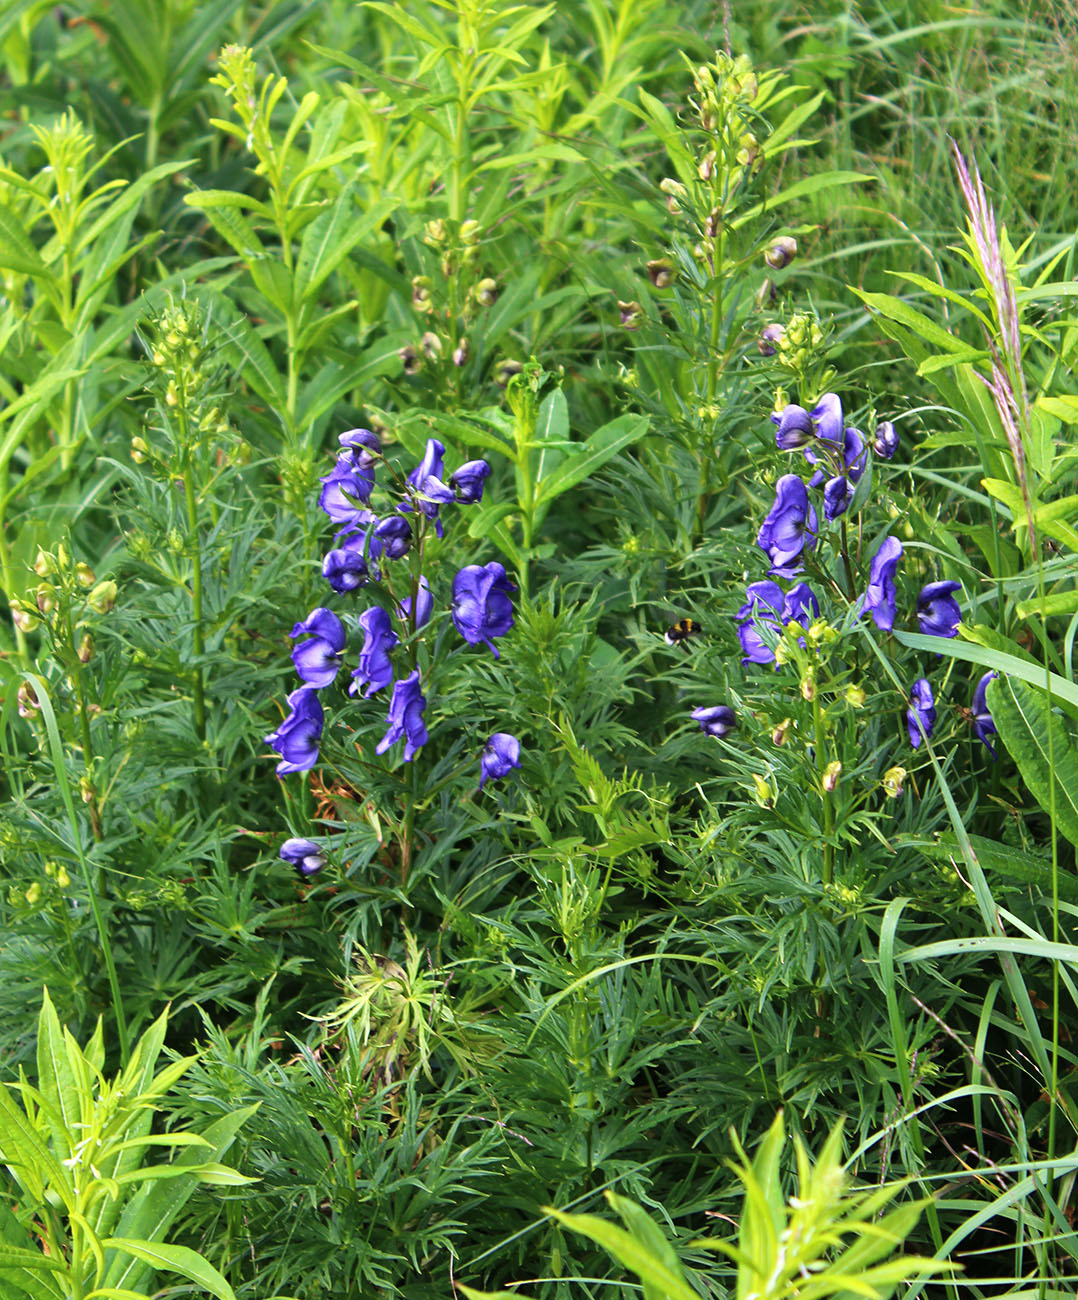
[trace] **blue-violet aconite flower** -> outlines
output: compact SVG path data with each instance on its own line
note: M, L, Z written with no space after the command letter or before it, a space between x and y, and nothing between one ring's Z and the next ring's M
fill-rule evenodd
M343 546L330 550L323 559L322 572L332 589L339 594L345 594L366 584L370 576L369 567L364 553L365 539L365 532L361 532L348 538Z
M736 616L739 620L738 634L744 654L742 663L768 664L775 660L775 652L760 634L760 627L765 626L777 637L781 631L784 601L783 592L777 583L767 580L751 583L746 589L746 601L737 612Z
M952 593L961 589L961 584L956 581L941 581L928 584L922 589L917 600L917 616L921 631L924 635L952 638L957 635L957 628L961 618L961 610Z
M485 460L480 459L467 462L458 468L450 477L449 484L455 492L457 501L461 504L474 504L480 502L483 494L484 482L491 472L491 468Z
M422 716L426 706L426 701L420 690L418 670L414 670L408 677L395 682L388 715L388 729L375 749L375 753L380 755L403 737L405 741L404 761L411 761L418 750L429 738Z
M369 503L375 480L373 468L362 469L357 467L350 452L344 452L339 455L332 471L319 479L323 486L319 499L319 505L334 523L349 527L355 527L370 521L372 517L366 507Z
M817 599L807 583L801 582L792 587L784 598L782 616L784 624L794 619L803 625L819 616L819 607Z
M372 557L379 557L383 555L388 559L399 559L407 553L412 539L412 529L410 523L400 514L393 514L377 523L372 531L369 548Z
M282 721L276 730L265 737L265 741L283 757L275 770L278 776L311 770L318 758L318 748L324 724L324 714L316 689L308 686L293 691L287 698L291 711Z
M295 624L290 634L292 639L309 633L310 638L296 645L291 654L292 659L301 680L311 686L320 688L331 684L335 678L341 662L340 651L345 647L346 635L340 620L335 613L325 608L317 608L304 620Z
M292 864L301 876L310 877L321 871L325 864L325 859L318 845L312 841L300 838L290 838L283 843L279 851L279 857Z
M894 574L904 551L901 542L888 535L883 540L871 562L868 587L861 603L861 611L871 613L877 627L885 631L891 631L894 625L896 598Z
M776 444L779 450L788 451L796 450L811 442L815 435L813 423L808 411L803 407L791 402L780 412L773 412L770 419L777 425L776 436Z
M481 754L481 771L478 789L481 789L488 779L499 779L505 776L514 768L520 768L520 741L510 733L495 733L488 740Z
M360 470L369 470L375 463L376 457L380 455L382 448L380 440L372 431L364 429L353 429L339 435L338 440L339 444L351 452L355 463Z
M363 697L367 698L393 681L393 669L389 654L398 643L399 638L393 629L387 612L378 605L365 611L358 619L358 624L364 633L364 643L359 653L358 667L353 671L348 693L356 694L366 686Z
M453 581L452 618L461 636L470 644L486 643L497 659L501 656L492 639L506 634L514 624L510 593L517 589L508 579L504 567L496 560L484 566L468 565L459 571Z
M798 475L783 475L776 484L776 500L762 524L757 537L757 545L769 555L772 575L792 577L800 566L799 557L806 548L812 550L816 544L817 518L815 510L809 503L807 488Z
M718 738L722 738L737 727L737 716L731 707L723 705L696 708L690 716L700 724L701 728L707 735Z
M975 689L972 703L973 725L974 734L986 747L994 760L998 758L997 751L987 737L998 732L991 714L987 706L986 691L989 684L998 674L992 670L981 677Z
M815 423L815 432L817 437L838 446L843 441L843 414L841 400L836 393L826 393L821 398L818 404L809 414Z
M892 422L884 421L877 425L874 438L873 449L876 456L881 459L888 460L892 459L899 445L899 436Z
M912 746L918 749L922 740L922 730L925 737L931 737L936 719L936 712L932 689L926 678L919 678L912 685L909 706L906 715L907 727Z

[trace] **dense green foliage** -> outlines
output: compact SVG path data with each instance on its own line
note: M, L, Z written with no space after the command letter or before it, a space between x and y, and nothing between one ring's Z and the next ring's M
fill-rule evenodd
M646 1297L1071 1295L1078 1266L1071 1216L1078 1136L1074 1043L1078 840L1076 228L1078 21L1066 6L832 0L813 6L431 0L402 4L224 0L6 0L0 8L0 536L3 811L0 826L0 1292L56 1300L148 1294L179 1275L223 1298L447 1297L454 1286L564 1300L640 1285ZM427 703L402 724L410 761L386 732L391 689L369 674L347 691L372 608L395 620L392 697L411 673ZM322 557L347 547L358 485L378 519L410 532L407 554L366 549L362 586L330 590ZM297 705L293 626L324 606L340 617L345 649ZM71 1174L81 1124L132 1177ZM318 763L287 772L306 707L325 712ZM374 486L349 478L332 522L319 504L325 480L367 453ZM504 565L484 621L459 592ZM482 457L491 469L476 503L450 475ZM153 1100L109 1110L123 1068ZM803 438L770 415L811 410ZM359 428L377 437L342 454L338 436ZM57 1099L77 1076L82 1119ZM814 515L795 508L815 467ZM295 872L278 850L309 840Z

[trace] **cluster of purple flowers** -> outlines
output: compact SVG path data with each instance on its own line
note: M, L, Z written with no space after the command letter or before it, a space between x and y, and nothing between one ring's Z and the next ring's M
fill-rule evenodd
M915 749L920 746L922 738L931 738L936 720L935 700L930 683L924 678L919 678L912 685L906 717L907 727L911 744ZM994 761L999 756L989 738L998 731L987 706L986 693L988 685L998 674L990 670L980 678L975 688L969 716L971 720L974 736L985 745Z
M443 481L445 446L429 438L422 461L405 479L404 495L392 512L380 519L370 507L382 445L376 434L358 428L339 435L340 451L332 471L321 479L320 507L340 529L321 569L332 590L342 595L383 578L382 564L403 558L415 540L414 518L431 522L439 539L444 533L439 507L455 502L464 505L480 503L490 468L484 460L468 461ZM332 610L319 607L292 628L292 659L303 685L288 696L290 712L265 741L279 753L278 776L310 770L317 761L325 716L317 692L336 681L347 639L344 623ZM395 680L392 652L401 639L383 605L371 605L354 622L364 635L357 666L352 672L349 693L368 699L392 684L386 731L374 749L379 756L403 739L405 761L411 761L429 738L423 718L426 706L418 667ZM494 639L505 635L514 624L511 593L516 590L499 562L463 567L453 579L451 617L462 638L469 644L486 644L498 658ZM425 575L413 576L411 594L393 605L397 621L409 636L426 626L434 611L434 599ZM481 757L479 787L519 766L520 742L505 732L489 738ZM305 875L314 875L324 860L314 842L292 839L281 848L281 855Z

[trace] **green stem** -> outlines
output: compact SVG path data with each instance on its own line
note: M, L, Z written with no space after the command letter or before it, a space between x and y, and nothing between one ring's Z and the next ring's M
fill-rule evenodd
M183 478L187 519L192 557L192 607L194 667L193 678L194 712L195 729L200 741L204 741L206 733L206 715L203 660L204 650L203 612L202 554L198 525L197 502L191 464L190 452L187 446L187 425L186 412L181 409L180 419L183 432L184 450L184 467Z
M833 810L830 793L822 785L823 775L827 766L825 747L826 738L824 713L820 698L819 684L814 682L813 707L817 774L823 809L825 839L822 878L825 884L831 883L833 876L833 846L830 841L833 828Z
M15 597L15 586L11 555L6 538L5 504L9 485L9 462L5 459L0 466L0 570L5 594L9 602ZM31 665L26 635L17 623L13 622L16 650L20 667L28 671Z

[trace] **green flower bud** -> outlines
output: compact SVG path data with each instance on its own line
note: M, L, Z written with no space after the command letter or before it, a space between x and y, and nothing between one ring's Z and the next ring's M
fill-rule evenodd
M100 614L108 614L115 605L118 593L118 588L116 582L112 580L106 580L97 584L90 593L88 597L88 603L93 610Z
M825 769L821 779L821 786L823 791L827 793L831 793L836 789L842 770L842 763L836 760L829 763Z
M891 799L898 799L904 793L904 784L908 771L902 766L893 766L885 772L881 783L887 797Z
M663 289L670 286L676 278L677 273L668 259L650 260L646 266L649 277L653 286L658 289Z
M798 248L796 240L790 236L781 236L774 240L764 254L764 262L773 269L780 270L790 264L797 254Z

